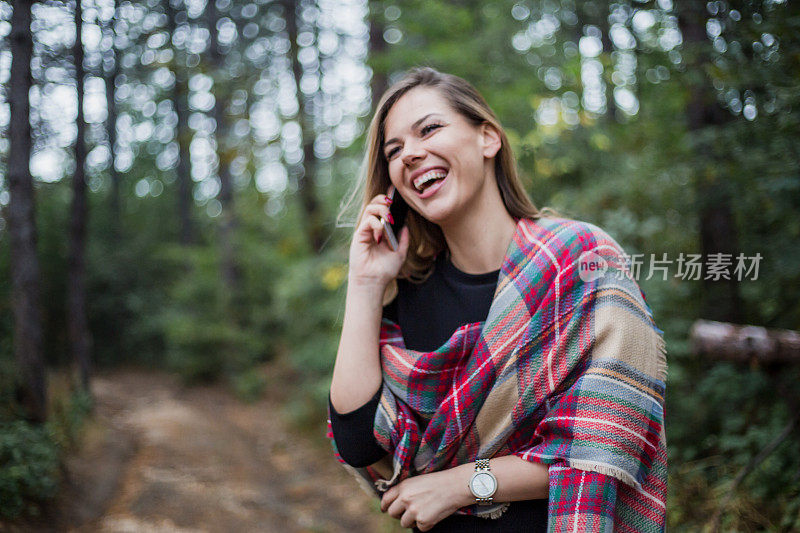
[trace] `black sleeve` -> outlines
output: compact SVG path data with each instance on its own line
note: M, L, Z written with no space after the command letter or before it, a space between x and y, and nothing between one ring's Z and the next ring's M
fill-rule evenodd
M383 318L386 318L396 323L399 323L397 306L397 302L398 298L396 296L392 301L383 308Z
M388 454L377 442L373 434L374 420L381 394L380 387L375 395L367 403L353 411L343 414L338 413L332 405L329 393L329 410L332 430L338 453L345 462L356 468L365 467L373 464Z

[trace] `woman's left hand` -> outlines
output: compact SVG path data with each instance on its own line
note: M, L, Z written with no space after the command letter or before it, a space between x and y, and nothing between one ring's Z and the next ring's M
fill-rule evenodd
M462 507L474 502L474 498L470 501L468 486L469 472L465 473L466 477L462 480L461 469L457 467L448 470L413 476L390 488L383 496L381 502L381 510L400 520L401 526L407 528L416 527L421 531L428 531L436 524Z

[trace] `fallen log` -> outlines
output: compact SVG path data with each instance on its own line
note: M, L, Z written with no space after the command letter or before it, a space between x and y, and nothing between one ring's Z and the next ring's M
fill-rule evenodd
M690 330L690 339L694 353L716 359L738 362L751 362L755 360L767 363L800 363L800 332L791 330L768 329L760 326L742 325L705 320L696 320Z

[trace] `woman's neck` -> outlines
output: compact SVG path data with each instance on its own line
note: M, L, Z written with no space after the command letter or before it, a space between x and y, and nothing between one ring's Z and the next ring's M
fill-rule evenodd
M483 209L478 209L472 212L469 216L465 216L455 224L448 225L442 228L449 251L451 260L454 266L465 273L477 274L489 272L500 269L508 247L516 229L517 223L513 217L507 212L501 200L498 205L488 205Z

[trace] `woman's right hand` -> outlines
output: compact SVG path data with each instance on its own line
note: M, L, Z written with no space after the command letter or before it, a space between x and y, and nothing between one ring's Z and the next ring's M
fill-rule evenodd
M409 244L409 231L407 227L403 227L398 238L399 245L397 251L392 251L385 236L381 219L389 217L389 207L386 194L379 194L374 197L366 207L359 221L351 243L349 257L349 283L364 286L371 286L384 288L392 279L396 278L405 259Z

